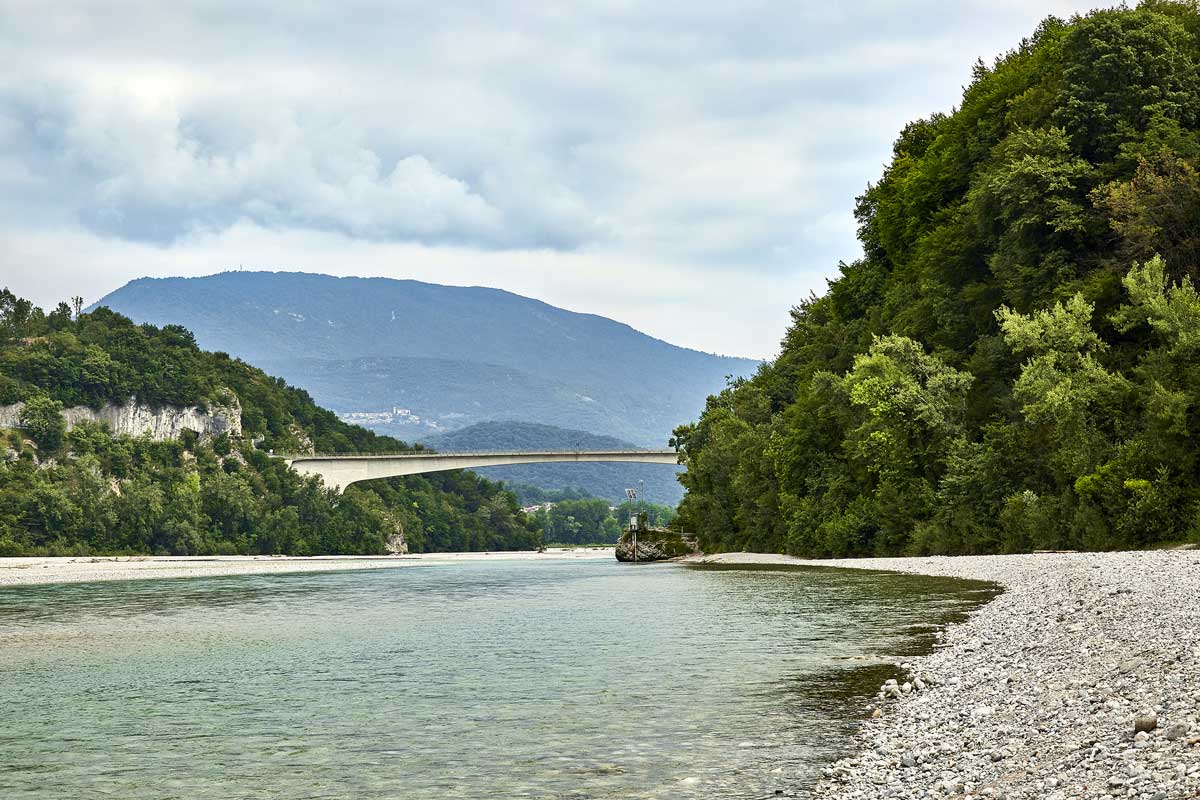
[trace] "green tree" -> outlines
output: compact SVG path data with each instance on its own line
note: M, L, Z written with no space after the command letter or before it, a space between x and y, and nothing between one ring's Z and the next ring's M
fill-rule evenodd
M622 533L622 526L614 516L609 516L604 519L602 523L599 537L596 542L607 543L614 543L618 541Z
M1013 387L1014 396L1026 421L1038 429L1061 482L1073 483L1076 477L1089 471L1104 458L1105 452L1115 437L1120 421L1119 410L1130 385L1124 378L1107 370L1097 358L1107 347L1091 326L1094 306L1078 294L1065 303L1058 303L1047 310L1024 316L1003 306L996 312L1005 340L1016 353L1029 354Z
M1200 76L1197 71L1195 37L1185 23L1195 20L1195 8L1182 3L1149 2L1136 11L1121 8L1094 12L1076 21L1063 37L1061 84L1053 119L1069 133L1073 144L1083 156L1101 162L1117 155L1123 142L1143 134L1157 119L1169 119L1191 129L1197 122Z
M988 264L1004 289L1005 297L1020 309L1032 308L1047 286L1074 280L1084 265L1078 263L1078 254L1084 250L1093 218L1086 200L1094 178L1091 164L1074 154L1064 129L1054 128L1038 130L1018 129L997 145L992 162L971 189L968 200L991 252Z
M63 404L44 395L35 395L26 401L20 413L20 422L43 453L53 453L62 446L66 428L65 420L62 415Z
M1200 178L1194 165L1165 147L1149 157L1140 155L1136 171L1130 179L1109 182L1093 191L1092 199L1099 208L1107 212L1110 226L1121 238L1121 255L1127 262L1142 261L1160 255L1177 270L1176 278L1188 275L1196 280L1200 266Z

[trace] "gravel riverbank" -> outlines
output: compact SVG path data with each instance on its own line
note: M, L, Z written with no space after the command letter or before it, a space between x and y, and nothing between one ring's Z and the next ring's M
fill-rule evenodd
M885 686L856 738L857 754L829 766L809 797L846 799L964 797L1053 800L1129 797L1169 800L1200 797L1200 551L1150 552L806 561L782 556L737 553L695 558L730 563L771 563L886 570L993 581L1007 590L972 614L967 621L943 631L934 653L908 661L896 686Z
M399 568L421 564L489 560L614 559L614 548L550 548L543 552L519 551L414 554L399 556L327 556L305 557L265 556L210 556L52 557L0 558L0 587L37 584L92 582L99 581L319 572L367 569Z

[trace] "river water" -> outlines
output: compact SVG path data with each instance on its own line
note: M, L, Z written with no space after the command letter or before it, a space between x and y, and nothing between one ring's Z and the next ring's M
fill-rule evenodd
M123 582L0 589L0 798L356 798L745 798L793 796L826 761L841 754L872 689L896 671L887 661L928 644L929 626L963 613L987 595L979 585L925 578L831 570L696 569L672 565L621 565L607 561L494 561L334 573Z

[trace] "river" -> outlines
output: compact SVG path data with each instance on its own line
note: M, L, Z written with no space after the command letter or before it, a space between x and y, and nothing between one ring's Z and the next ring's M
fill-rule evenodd
M871 689L896 672L888 660L928 645L930 626L962 614L985 596L980 585L921 577L833 570L702 569L670 565L621 565L607 561L494 561L346 572L18 587L0 590L0 798L356 798L679 798L792 796L827 761L843 752Z

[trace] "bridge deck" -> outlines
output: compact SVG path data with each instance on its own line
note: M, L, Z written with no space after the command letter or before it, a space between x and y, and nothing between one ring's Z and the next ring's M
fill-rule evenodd
M277 455L300 473L320 476L328 486L342 488L359 481L441 471L534 463L571 463L624 462L678 465L678 453L673 449L656 450L574 451L497 451L448 453L421 451L412 451L390 454L369 454Z

